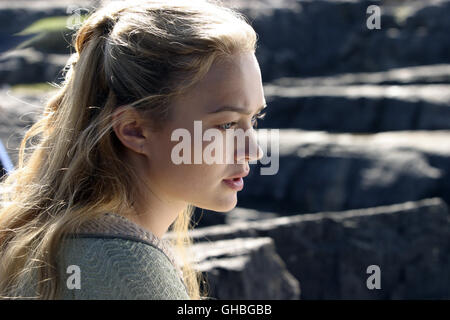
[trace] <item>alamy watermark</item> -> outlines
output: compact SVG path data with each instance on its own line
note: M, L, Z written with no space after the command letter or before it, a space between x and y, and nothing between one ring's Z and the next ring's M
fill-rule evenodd
M366 21L366 25L369 30L377 29L381 29L381 10L379 6L375 5L370 5L369 7L368 5L366 12L369 16Z
M77 265L70 265L67 267L66 274L70 274L67 279L66 281L66 285L69 290L77 289L81 289L81 270L79 266Z
M367 274L371 274L368 278L366 282L366 285L369 290L377 289L381 289L381 270L379 266L377 265L371 265L367 267L366 272Z
M261 167L261 175L273 175L277 173L279 168L279 129L260 129L256 131L252 129L244 130L240 128L236 129L225 129L225 142L223 132L216 128L209 128L202 132L202 121L194 121L194 138L187 129L181 128L176 129L172 132L171 141L180 141L173 148L171 154L171 159L173 163L177 165L182 164L231 164L238 163L243 164L246 160L253 165L259 159L262 165L270 165L270 167ZM203 142L211 142L203 148Z
M83 14L89 14L90 10L87 8L79 7L75 5L71 5L67 7L66 12L68 14L70 14L66 22L66 26L68 29L75 30L77 29L82 25L83 21Z

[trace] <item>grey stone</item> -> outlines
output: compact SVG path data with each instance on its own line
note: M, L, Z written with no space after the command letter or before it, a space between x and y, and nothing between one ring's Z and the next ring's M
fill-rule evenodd
M338 211L392 204L432 197L440 197L449 202L450 147L449 142L450 131L387 132L383 133L359 135L351 134L332 134L325 132L312 132L297 130L279 130L279 171L274 175L262 175L260 169L269 165L256 164L251 166L250 173L244 180L244 189L238 193L238 206L288 215L326 211Z
M68 55L52 54L45 54L31 48L27 48L3 53L0 57L0 84L8 84L10 85L22 83L28 83L51 82L60 83L63 78L63 71L64 67L68 61Z
M286 264L287 268L301 284L301 299L450 299L450 218L447 204L438 198L378 207L337 212L323 212L315 214L307 214L243 223L202 228L190 232L195 242L212 242L220 240L249 237L269 237L274 240L277 252ZM371 265L378 265L381 270L381 289L368 290L366 284L369 275L366 268Z
M450 129L450 85L446 84L420 85L339 85L329 86L323 85L297 86L296 83L303 80L285 79L281 82L284 85L266 84L264 90L268 104L267 116L258 126L262 128L291 128L315 131L364 133L372 133L386 131L417 130L439 130Z
M270 11L266 9L260 11L243 8L243 12L247 14L259 36L260 41L256 55L262 66L263 80L268 81L282 77L300 77L355 72L370 72L381 71L399 67L448 63L448 53L450 49L450 39L448 38L450 1L397 1L393 2L383 1L347 1L336 0L332 1L290 1L297 6L274 8ZM381 30L369 30L366 25L366 8L371 5L379 5L381 9Z
M429 2L417 1L349 1L336 0L302 1L291 0L277 1L228 1L223 4L234 7L246 15L257 33L259 40L256 54L261 66L264 81L270 81L282 77L300 77L344 73L385 71L392 68L419 65L429 65L449 62L450 41L448 37L450 2L442 0ZM25 2L18 2L11 6L0 8L0 19L2 27L0 52L13 48L20 39L10 36L36 20L44 17L67 14L68 5L62 5L56 2L47 2L46 6ZM381 6L382 14L382 28L378 30L370 30L366 28L367 7L373 4ZM97 6L96 2L82 1L77 6L90 8ZM67 45L62 43L61 48Z
M269 238L235 238L237 239L198 243L193 246L193 259L196 269L204 273L207 279L209 292L208 296L217 299L235 299L239 300L254 299L267 299L271 300L288 299L300 299L300 287L298 281L288 272L284 263L275 251L273 240Z
M266 212L259 210L250 209L248 208L236 207L228 212L217 212L210 210L196 208L192 220L195 221L195 227L203 227L221 224L232 224L239 223L245 221L257 221L262 219L266 219L278 217L279 214L272 212Z
M389 70L377 72L368 72L346 73L328 76L309 77L301 78L293 78L285 77L273 80L271 84L279 86L288 87L296 86L299 87L306 87L323 86L328 87L352 85L364 84L381 85L436 84L443 84L450 83L450 64L435 64L437 65L414 66L399 68L394 68Z

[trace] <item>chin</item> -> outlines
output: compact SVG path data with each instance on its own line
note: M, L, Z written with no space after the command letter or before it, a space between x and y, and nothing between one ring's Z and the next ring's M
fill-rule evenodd
M208 206L199 206L206 210L209 210L217 212L227 212L235 208L237 204L237 198L236 193L233 195L229 195L225 198L223 198L216 202Z
M235 195L234 194L233 198L228 201L225 201L220 204L214 211L219 212L227 212L235 208L237 204L237 196Z

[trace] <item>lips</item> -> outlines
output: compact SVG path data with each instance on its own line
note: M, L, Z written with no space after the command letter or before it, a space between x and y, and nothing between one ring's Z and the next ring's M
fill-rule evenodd
M249 172L247 171L245 171L225 179L223 179L223 181L226 185L234 190L238 191L242 190L244 185L243 178L249 174Z
M235 190L239 191L243 189L244 183L242 178L236 178L232 179L224 179L223 181L226 185L234 190Z
M242 178L246 177L249 173L249 171L244 171L230 177L226 178L226 180L231 180L237 178Z

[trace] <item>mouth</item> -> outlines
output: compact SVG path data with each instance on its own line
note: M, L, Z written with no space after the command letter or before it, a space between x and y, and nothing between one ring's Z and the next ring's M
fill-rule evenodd
M229 187L234 190L239 191L243 189L244 183L242 177L237 177L239 178L225 179L221 180Z
M239 191L243 189L244 185L244 183L243 178L249 174L249 173L247 170L246 172L242 172L238 174L228 178L222 180L227 186L234 190Z

